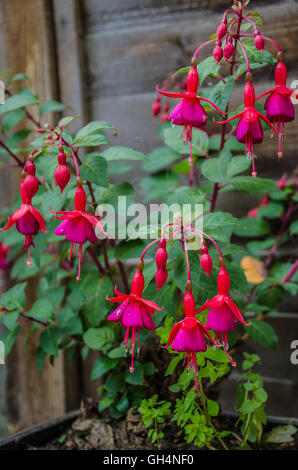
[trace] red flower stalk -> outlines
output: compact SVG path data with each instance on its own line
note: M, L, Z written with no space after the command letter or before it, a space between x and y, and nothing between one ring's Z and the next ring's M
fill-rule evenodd
M68 183L70 178L70 172L66 165L66 156L63 150L59 150L58 157L58 165L55 171L55 178L56 182L60 189L61 193L61 194Z
M291 89L286 87L287 75L287 70L285 64L281 61L279 61L275 69L275 87L272 89L261 94L257 99L258 100L262 97L269 94L264 106L268 120L273 123L273 125L276 129L279 135L279 151L278 156L282 158L281 145L281 139L285 136L284 129L285 122L289 122L295 119L295 112L293 104L290 97L293 95L297 98L298 95Z
M216 105L207 99L197 95L197 91L199 84L199 77L196 65L191 65L190 71L188 72L187 79L187 89L186 93L172 93L161 90L157 85L156 89L159 93L167 97L174 98L181 98L181 100L174 108L169 116L169 117L174 125L179 125L183 126L182 136L184 143L192 142L192 131L193 127L203 130L205 130L205 126L207 122L207 115L201 104L201 100L208 103L220 113L224 114ZM192 149L191 147L190 162L192 162Z
M245 143L245 152L247 156L252 158L252 176L256 177L257 175L255 167L253 145L261 143L263 140L263 126L262 128L261 120L267 123L276 134L279 134L268 119L255 108L255 93L253 85L250 80L251 77L249 76L244 88L244 108L241 112L226 120L221 122L213 121L218 124L223 124L234 120L240 118L237 126L236 135L237 140L242 143Z
M190 291L186 291L183 299L184 305L185 318L173 326L170 333L168 341L165 348L170 346L172 343L172 350L180 352L185 352L185 357L184 364L187 363L187 368L188 374L191 367L193 367L195 372L195 390L197 390L197 374L198 370L197 365L196 353L201 351L205 352L207 348L206 336L215 345L216 345L210 334L206 328L195 316L195 302L192 294Z
M82 257L82 247L84 243L88 242L95 244L98 240L95 232L94 227L103 233L105 232L99 218L85 211L86 203L86 194L82 186L78 186L75 193L75 211L52 211L50 208L56 219L64 221L55 229L54 233L60 236L65 236L71 243L69 255L69 260L76 255L76 245L79 244L78 253L79 264L77 280L80 280L81 265Z
M27 265L31 266L32 264L30 256L30 247L35 245L34 244L32 236L37 234L39 232L46 231L45 223L43 218L39 211L32 206L31 199L27 194L24 186L24 182L22 182L20 190L21 197L22 201L22 205L12 214L6 227L0 230L6 231L11 228L15 223L17 229L21 234L25 235L24 247L28 248L28 258Z
M218 294L211 299L206 301L205 304L195 313L199 313L209 308L211 309L208 314L206 325L206 328L210 330L214 330L216 334L215 339L218 345L222 345L225 352L230 361L232 366L236 366L236 364L227 353L228 346L227 333L234 330L234 322L239 321L243 324L248 326L250 324L245 322L243 317L239 309L229 296L230 280L229 276L225 267L220 267L218 277Z
M138 335L138 354L140 350L140 329L143 328L150 330L155 330L155 326L151 316L155 314L155 310L163 310L152 301L141 298L144 287L144 279L142 271L144 263L140 262L137 270L133 277L131 287L131 294L123 294L118 291L116 285L115 290L116 297L106 299L112 302L122 303L121 305L109 315L108 320L115 322L119 321L126 329L124 342L126 351L128 351L128 345L130 330L131 328L131 338L129 351L131 354L131 361L130 372L134 372L134 351L137 333Z
M161 239L159 243L159 247L156 253L155 257L155 261L157 269L156 276L155 275L158 292L163 286L167 280L168 274L166 267L167 259L168 255L166 249L166 241L165 239Z

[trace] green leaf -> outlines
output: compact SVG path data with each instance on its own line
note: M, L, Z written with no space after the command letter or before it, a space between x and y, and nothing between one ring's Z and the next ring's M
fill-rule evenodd
M0 104L0 115L23 107L31 105L37 105L39 104L39 100L38 95L33 95L35 94L29 93L19 92L6 100L5 104Z
M249 176L238 176L232 179L232 187L237 190L245 192L251 194L262 194L267 192L276 191L277 187L276 182L270 179L261 178Z
M107 326L108 327L94 328L90 328L83 334L83 339L86 344L90 349L99 350L107 349L115 339L115 336L112 328Z
M111 397L107 396L100 400L100 401L98 405L98 412L100 413L110 406L115 400L115 396Z
M200 84L202 85L202 84L207 77L211 74L217 74L220 69L220 65L216 64L214 59L213 56L210 56L205 59L198 64L197 68L200 80Z
M33 305L31 309L25 313L26 316L34 318L34 319L47 322L50 317L51 319L53 312L54 308L52 304L48 299L42 298L36 301Z
M115 127L111 124L104 121L92 121L78 131L75 138L75 142L77 139L79 140L84 137L94 134L98 134L103 135L102 132L103 130L112 129Z
M9 354L18 335L20 329L20 325L18 323L15 327L9 330L5 331L3 335L0 338L0 339L4 344L5 357Z
M208 398L207 399L207 410L209 415L214 417L218 415L219 411L219 404L215 401Z
M27 80L29 80L29 78L26 74L22 73L18 73L16 74L8 80L8 84L12 83L16 81Z
M221 111L225 111L225 109L229 100L234 87L235 82L234 77L230 76L226 78L226 84L221 81L219 82L213 87L211 92L209 96L209 99L221 109Z
M243 325L244 328L250 335L253 339L265 347L276 348L278 343L278 338L271 325L265 322L254 319L250 320L251 324L250 326Z
M153 173L158 171L166 167L167 168L175 161L180 158L180 154L176 152L170 148L166 146L155 149L148 154L146 159L142 165L142 170Z
M112 147L111 147L103 152L102 155L107 161L124 160L144 160L146 156L142 153L132 149L124 147L116 146Z
M66 106L62 103L54 100L50 100L43 103L40 108L40 115L51 112L58 112L62 111L65 107Z
M88 322L88 326L98 326L106 317L108 313L111 308L111 303L106 300L106 296L113 296L113 286L110 279L108 277L100 278L96 277L98 276L88 275L85 281L82 285L82 289L84 289L85 285L88 285L91 295L87 294L87 304L83 312Z
M292 223L291 224L289 228L291 235L297 235L298 233L298 221L296 221Z
M258 408L263 405L259 402L254 400L252 400L249 399L244 401L239 409L239 412L242 414L248 414L252 413Z
M121 345L113 349L108 353L108 357L113 359L117 359L128 356L127 355L127 353L126 353L124 344L121 344Z
M104 356L98 358L95 363L92 370L90 378L92 379L90 380L94 380L101 377L110 370L114 368L117 365L118 361L117 359L111 359Z
M176 368L178 364L183 358L183 354L179 354L171 360L168 366L164 375L167 376L172 375Z
M52 325L48 327L40 334L40 345L45 352L53 356L58 356L58 344L59 340L63 334L56 325Z
M270 228L268 222L262 219L250 218L246 217L246 218L239 219L242 225L243 226L235 227L233 231L237 236L251 238L263 236L267 234L269 232Z
M230 362L228 357L226 355L223 350L218 348L214 349L212 348L214 347L208 347L206 351L206 352L199 353L203 356L202 357L221 363L228 363Z
M73 120L78 118L78 116L67 116L63 118L59 121L58 126L60 127L64 127L66 126L73 121Z
M20 143L24 140L30 135L32 131L29 129L22 129L13 133L7 138L5 143L7 147L12 148L14 148L18 147Z
M83 179L102 187L109 187L107 175L107 163L105 159L98 154L99 153L93 152L95 153L90 153L85 156L83 160L83 164L80 167L80 173Z
M260 217L266 217L270 219L280 218L284 210L282 204L277 202L271 202L265 206L259 208L257 216Z
M137 362L135 362L134 367L134 371L132 372L131 373L129 369L126 369L125 376L125 381L130 384L135 385L143 385L144 373L141 363Z
M189 155L190 151L190 143L184 144L181 138L181 130L180 126L175 126L165 129L164 134L164 140L166 145L176 152L180 154L185 154ZM203 156L208 150L208 137L206 133L201 130L197 129L193 129L192 134L192 145L193 155Z
M85 147L94 146L98 146L102 145L109 144L109 142L105 135L101 134L88 134L90 135L83 136L79 136L77 135L74 141L73 145L76 147L82 147L87 146Z
M232 232L236 232L236 228L239 229L242 223L239 221L229 213L222 212L216 211L217 212L208 213L204 215L204 231L216 239L224 241L229 242Z
M16 310L20 311L23 310L25 302L25 293L24 291L26 286L26 282L21 283L17 284L5 292L1 297L1 304L2 304L9 310Z
M290 425L280 425L273 428L267 435L265 439L265 444L274 443L280 443L291 442L294 440L291 436L295 434L297 432L297 428L295 426L288 424Z
M15 126L24 118L25 114L25 109L21 108L9 112L4 115L2 121L3 128L6 132L10 130Z

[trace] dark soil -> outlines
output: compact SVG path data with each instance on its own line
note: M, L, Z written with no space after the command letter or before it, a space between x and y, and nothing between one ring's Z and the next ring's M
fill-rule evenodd
M41 449L52 450L148 450L155 449L147 435L147 431L142 422L141 416L138 412L136 408L131 408L127 414L126 420L118 421L99 416L96 405L92 400L82 403L81 410L81 416L73 422L71 426L61 435L46 445L39 447L30 447L31 450ZM160 442L160 449L194 450L198 450L198 448L185 443L183 430L179 429L176 424L168 420L159 429L164 432L165 437ZM235 426L235 420L222 416L213 421L217 430L230 430L239 435L239 431ZM293 442L273 445L267 445L265 449L274 450L298 450L298 437L297 432ZM233 434L224 439L228 449L234 449L239 446L239 442ZM217 440L212 442L212 446L217 449L222 448ZM266 431L270 430L269 426Z

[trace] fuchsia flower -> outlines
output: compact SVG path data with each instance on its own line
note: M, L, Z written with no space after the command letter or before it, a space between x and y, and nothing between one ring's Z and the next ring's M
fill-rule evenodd
M263 128L261 123L261 119L268 124L277 135L278 133L267 118L255 108L255 93L253 85L250 80L250 76L248 76L246 84L244 88L244 110L229 119L220 122L214 121L218 124L223 124L231 121L240 118L236 132L236 137L238 141L245 144L245 152L247 156L252 158L252 176L256 177L257 175L255 168L253 144L260 144L263 140Z
M82 257L82 245L88 241L94 244L98 241L94 228L95 227L103 233L105 232L99 218L85 211L86 203L86 194L83 188L79 185L76 190L75 195L75 211L51 211L57 220L62 219L63 221L54 231L55 234L61 236L65 236L71 243L69 258L76 255L76 245L79 244L78 252L79 264L77 280L80 280L81 265Z
M0 269L5 270L11 265L11 263L7 261L7 257L11 249L11 248L5 245L4 243L0 242Z
M67 185L70 179L70 172L66 165L66 156L63 150L59 150L58 157L58 165L55 171L55 178L56 182L60 189L62 195L64 189Z
M260 95L257 100L266 95L270 95L267 99L264 106L268 120L273 123L274 126L279 134L279 157L282 157L281 146L281 138L284 137L284 126L285 122L289 122L295 119L295 112L293 104L290 97L294 94L297 97L293 90L286 87L287 75L287 70L285 64L281 61L279 61L275 69L275 87L272 89Z
M10 218L8 223L6 227L0 230L6 231L11 228L15 223L17 229L21 234L25 235L24 247L28 248L28 258L27 265L31 266L32 264L30 256L30 247L35 245L34 244L32 236L37 234L39 232L46 231L45 223L43 218L37 209L32 206L31 201L31 197L28 197L24 184L25 179L21 185L20 192L22 201L22 205L16 210Z
M227 357L230 359L232 367L237 365L230 357L227 352L228 345L227 336L228 332L234 331L234 325L236 321L240 321L243 324L249 326L251 323L246 323L239 309L229 296L230 280L229 276L225 267L220 267L217 281L218 285L218 294L211 299L206 301L204 305L195 313L197 314L209 308L211 308L208 314L206 325L207 329L215 331L216 334L215 339L218 345L222 345Z
M115 322L119 321L126 329L126 332L124 341L126 352L128 349L128 343L130 331L131 328L131 340L130 344L131 360L130 372L134 372L134 349L136 341L136 336L138 332L138 353L140 350L140 329L143 328L150 330L155 330L155 326L151 316L155 314L155 310L161 311L162 309L152 301L144 299L142 297L144 286L144 277L142 272L143 266L142 261L139 265L137 270L133 277L131 287L131 294L123 294L119 292L115 286L115 291L116 297L106 299L112 302L121 302L121 305L109 315L108 320Z
M253 218L257 217L259 208L263 207L269 204L270 201L269 200L267 197L265 197L258 206L255 207L248 212L247 217L252 218Z
M169 347L172 343L172 350L180 352L185 352L185 358L184 365L187 361L187 370L189 371L190 367L193 367L195 372L195 390L197 390L197 371L198 373L196 354L198 352L205 352L207 348L206 336L215 345L216 345L210 334L206 328L195 316L195 302L192 294L190 291L186 291L183 300L184 304L185 318L172 327L168 342L165 347Z
M155 277L158 290L159 291L163 286L166 282L168 277L168 272L166 268L166 265L168 256L166 248L166 240L162 238L159 243L159 247L155 255L155 261L157 269Z
M207 114L200 102L204 101L208 103L218 111L219 113L224 114L216 105L207 99L197 95L197 91L199 83L199 77L196 65L191 65L190 71L188 72L187 79L187 89L186 93L172 93L161 90L157 85L156 89L159 93L167 97L174 98L181 98L181 100L174 108L169 116L169 118L173 124L183 126L183 130L182 135L184 144L192 141L192 129L193 127L204 130L207 122ZM190 155L190 161L192 161L192 155Z
M212 270L213 264L213 263L212 259L209 254L208 248L205 242L203 242L203 243L200 250L201 254L200 263L203 270L207 275L209 278Z

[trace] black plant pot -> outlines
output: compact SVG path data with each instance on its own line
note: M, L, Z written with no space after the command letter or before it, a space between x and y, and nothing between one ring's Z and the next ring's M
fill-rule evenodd
M62 416L31 427L0 440L0 450L24 450L32 446L37 447L42 446L59 437L81 414L80 410L74 410ZM291 424L298 427L298 420L282 417L273 417L269 416L267 424L268 428L272 428L273 426ZM237 413L229 412L231 413L223 413L222 416L235 421L238 417Z

